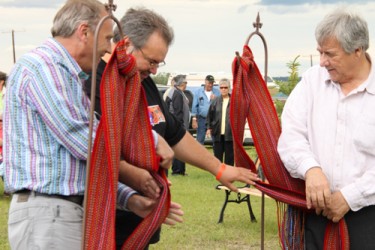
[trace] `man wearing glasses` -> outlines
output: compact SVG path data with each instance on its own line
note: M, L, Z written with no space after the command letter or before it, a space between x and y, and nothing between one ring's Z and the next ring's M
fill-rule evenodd
M173 31L163 17L152 11L144 8L140 8L134 9L132 8L128 10L120 21L125 36L122 38L117 28L115 31L114 42L116 43L123 39L127 47L127 53L131 54L135 57L138 70L142 81L142 85L146 95L151 125L154 131L164 138L173 150L176 158L207 171L216 176L219 181L233 190L235 190L234 181L239 181L250 184L254 184L253 180L258 180L255 174L243 168L228 168L222 167L223 164L193 138L186 130L183 126L168 110L168 108L160 95L156 85L149 74L156 74L159 67L165 65L164 61L169 47L173 40L174 36ZM153 200L158 199L160 194L160 189L148 171L129 165L127 171L137 171L139 179L134 177L126 182L130 186L139 193L130 192L126 199L128 203L126 208L128 211L118 209L116 213L116 241L117 249L121 249L122 244L130 235L147 214L145 214L145 210L150 203L146 199ZM101 74L106 64L103 60L98 67L97 81L100 82ZM149 243L156 243L159 239L159 233L156 232ZM129 203L136 198L142 201L136 202ZM90 82L88 82L86 88L90 90ZM96 97L100 102L100 96ZM143 195L140 199L139 194Z

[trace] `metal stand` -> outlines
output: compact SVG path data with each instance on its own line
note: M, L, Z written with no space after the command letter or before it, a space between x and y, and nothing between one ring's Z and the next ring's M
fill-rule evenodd
M113 5L113 0L109 0L105 5L108 15L102 18L99 22L96 28L95 32L94 41L93 60L91 78L92 76L91 89L91 99L89 128L88 153L86 168L86 187L88 187L89 181L89 176L91 160L92 142L93 127L94 113L95 102L96 86L96 79L98 59L97 51L98 45L98 38L100 30L104 22L108 19L112 19L116 24L118 26L121 37L123 37L123 32L119 21L114 17L113 13L117 7L114 3ZM87 188L85 188L84 203L83 202L84 214L83 223L82 238L82 242L81 249L83 250L85 247L85 234L86 214L86 210L87 192L88 194Z
M260 21L260 17L258 12L256 22L253 23L253 27L255 28L255 31L250 34L247 39L245 44L249 44L250 39L255 35L259 36L263 42L265 54L265 59L264 78L265 82L267 82L268 66L268 50L266 41L263 35L259 30L262 26L263 25ZM264 250L264 220L265 200L265 196L263 192L262 191L261 206L261 249ZM262 174L262 181L264 181L264 177ZM238 52L236 52L237 56L239 56Z

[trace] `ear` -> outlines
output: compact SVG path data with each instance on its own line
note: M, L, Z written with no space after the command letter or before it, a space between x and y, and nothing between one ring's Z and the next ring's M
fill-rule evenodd
M77 34L77 35L81 41L87 41L87 39L90 33L90 29L88 25L88 24L85 23L81 23L78 27L76 32Z
M125 43L125 46L128 47L133 46L133 45L129 37L128 36L124 36L123 39Z
M128 36L124 36L123 40L127 49L127 53L130 54L134 51L134 46L129 37Z
M359 48L355 49L355 52L354 52L357 57L361 57L363 53L363 48Z

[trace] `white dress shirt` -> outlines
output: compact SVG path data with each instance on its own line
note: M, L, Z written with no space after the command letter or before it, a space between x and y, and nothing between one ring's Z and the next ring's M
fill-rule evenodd
M287 100L282 116L282 132L278 145L278 151L285 166L293 177L304 179L307 170L315 166L321 167L330 184L331 192L340 190L352 210L356 211L366 206L375 205L375 68L373 64L368 79L346 96L342 92L339 84L332 82L326 69L319 66L313 67L306 72Z

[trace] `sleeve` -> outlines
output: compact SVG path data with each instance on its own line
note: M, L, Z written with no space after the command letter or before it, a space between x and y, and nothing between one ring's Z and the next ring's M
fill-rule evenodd
M164 101L160 104L162 105L163 113L165 117L166 121L166 128L164 136L163 135L164 138L170 146L173 146L179 142L184 136L186 132L186 129L184 128L182 123L180 123L174 115L168 111L166 103Z
M43 120L49 130L56 140L68 150L76 159L86 160L88 153L89 116L89 99L83 91L81 80L76 76L72 76L68 70L58 65L47 65L42 68L48 67L49 70L44 70L43 73L32 75L27 82L27 87L24 92L20 92L19 98L32 108ZM98 124L94 117L94 132ZM95 139L95 131L91 137Z
M315 158L310 146L308 139L307 117L308 113L308 101L306 88L306 84L303 79L298 83L287 100L283 110L281 119L282 123L282 132L278 142L278 152L285 166L293 178L297 178L304 179L307 170L315 166L320 166L320 165Z
M197 116L198 112L198 108L199 104L198 100L199 96L198 98L199 94L199 88L194 94L193 99L192 108L191 115L194 116L192 117Z
M174 113L175 116L180 123L183 124L183 98L182 94L179 93L175 91L175 93L172 98L172 102Z
M117 199L117 208L122 210L129 211L127 208L128 199L133 195L135 194L139 194L136 191L122 183L119 182L118 184Z
M216 98L210 105L208 111L206 119L206 125L207 129L212 129L212 122L214 118L215 112Z

